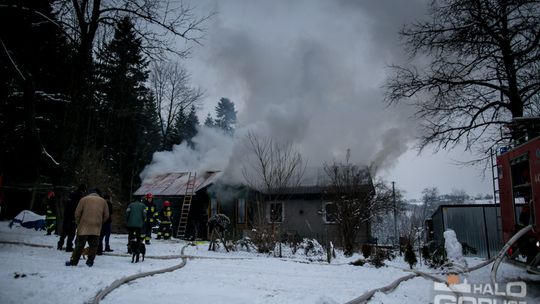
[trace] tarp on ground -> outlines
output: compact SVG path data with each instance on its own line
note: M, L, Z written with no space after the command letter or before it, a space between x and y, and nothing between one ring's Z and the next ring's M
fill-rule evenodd
M12 229L13 225L20 226L30 229L41 230L45 230L46 225L45 224L45 215L40 215L28 210L23 210L10 222L9 227Z

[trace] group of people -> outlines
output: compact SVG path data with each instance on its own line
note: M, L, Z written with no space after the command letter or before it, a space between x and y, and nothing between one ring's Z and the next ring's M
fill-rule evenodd
M87 243L89 248L86 263L89 267L93 266L96 255L100 255L103 251L112 252L109 242L112 225L112 198L110 194L103 196L97 187L88 193L85 185L80 185L77 190L71 193L64 209L63 226L62 232L57 245L57 250L62 250L65 242L67 252L72 252L70 260L66 262L66 266L76 266ZM169 239L172 235L172 212L170 202L165 201L160 212L157 212L153 200L153 195L149 192L142 201L135 201L128 205L125 216L129 234L128 243L128 253L130 253L129 240L136 239L137 243L141 243L144 239L145 244L150 245L152 229L159 224L157 238ZM49 193L48 198L46 222L48 218L50 206L53 206L52 199L54 195ZM47 221L48 235L49 229L56 229ZM56 213L50 211L51 215ZM75 246L72 245L75 239ZM102 245L105 240L105 246Z
M109 241L112 223L112 203L110 194L103 196L98 188L94 189L87 194L85 185L80 185L76 191L70 194L70 197L65 207L63 229L60 239L57 245L57 249L62 250L66 238L67 236L66 251L72 252L70 260L66 262L66 266L77 266L86 243L88 243L88 258L86 263L89 267L93 266L96 255L103 253L103 240L105 240L105 251L114 251L110 248ZM73 240L75 236L76 231L75 247L73 249Z
M75 216L79 202L87 193L86 185L82 184L78 186L77 190L71 193L64 207L63 222L63 228L57 246L57 250L63 250L65 243L66 247L66 252L73 252L74 250L73 244L75 239L75 235L77 230L77 221ZM108 216L102 223L99 235L99 241L96 254L100 255L103 251L112 252L109 242L112 228L112 219L113 207L111 194L109 193L103 196L107 206ZM48 196L49 198L47 206L46 221L49 219L49 216L56 213L50 211L53 204L51 203L50 196L54 197L54 192L49 192ZM101 196L99 189L96 189L91 192ZM50 234L49 223L46 222L47 228L47 234ZM54 215L54 222L56 222L56 218ZM105 241L105 248L103 245L103 241Z
M128 253L130 253L129 240L136 240L138 244L143 241L146 245L150 245L152 229L158 225L157 239L170 239L172 236L172 216L171 203L168 201L164 201L163 206L160 212L158 212L153 201L153 197L152 193L147 193L142 202L138 201L131 202L126 211L126 223L128 230Z

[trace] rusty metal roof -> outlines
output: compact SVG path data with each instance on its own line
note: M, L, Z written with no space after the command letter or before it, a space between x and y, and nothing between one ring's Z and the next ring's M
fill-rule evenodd
M167 173L153 176L145 179L140 187L135 191L134 195L143 195L147 193L151 193L154 195L162 196L167 195L185 195L189 174L189 172L175 172L171 173ZM208 186L216 181L222 173L219 171L207 171L203 173L197 173L195 185L195 192Z

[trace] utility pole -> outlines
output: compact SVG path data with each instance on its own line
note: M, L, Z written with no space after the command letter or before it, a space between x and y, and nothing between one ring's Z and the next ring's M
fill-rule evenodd
M395 187L395 183L393 180L392 184L392 188L393 204L393 209L394 227L394 247L396 247L396 243L399 244L397 229L397 215L396 204Z

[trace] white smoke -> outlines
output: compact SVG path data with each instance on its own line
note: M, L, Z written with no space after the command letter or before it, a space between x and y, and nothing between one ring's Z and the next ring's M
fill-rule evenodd
M259 136L294 143L311 167L321 167L325 162L344 161L347 150L351 149L351 161L359 165L373 165L381 170L390 168L398 157L406 151L415 134L417 126L408 119L412 114L412 109L404 107L386 107L383 101L385 91L381 88L386 76L387 64L402 61L397 33L403 23L410 22L423 13L424 1L396 1L376 3L357 1L227 1L226 5L219 1L208 0L201 2L220 12L209 27L204 47L196 48L193 57L186 65L191 72L193 81L204 88L210 110L221 97L231 98L238 110L238 120L235 137L229 137L203 127L195 138L196 147L193 151L186 145L175 146L172 152L158 152L141 176L159 173L177 171L223 170L229 182L243 182L242 169L248 153L242 139L249 130Z
M196 172L201 173L205 171L213 171L222 170L227 167L232 151L234 143L234 139L219 129L201 126L198 130L197 135L192 139L194 146L192 149L185 140L181 145L174 145L172 151L162 151L154 153L152 161L142 172L140 176L142 181L148 177L154 176L159 174L175 172Z

